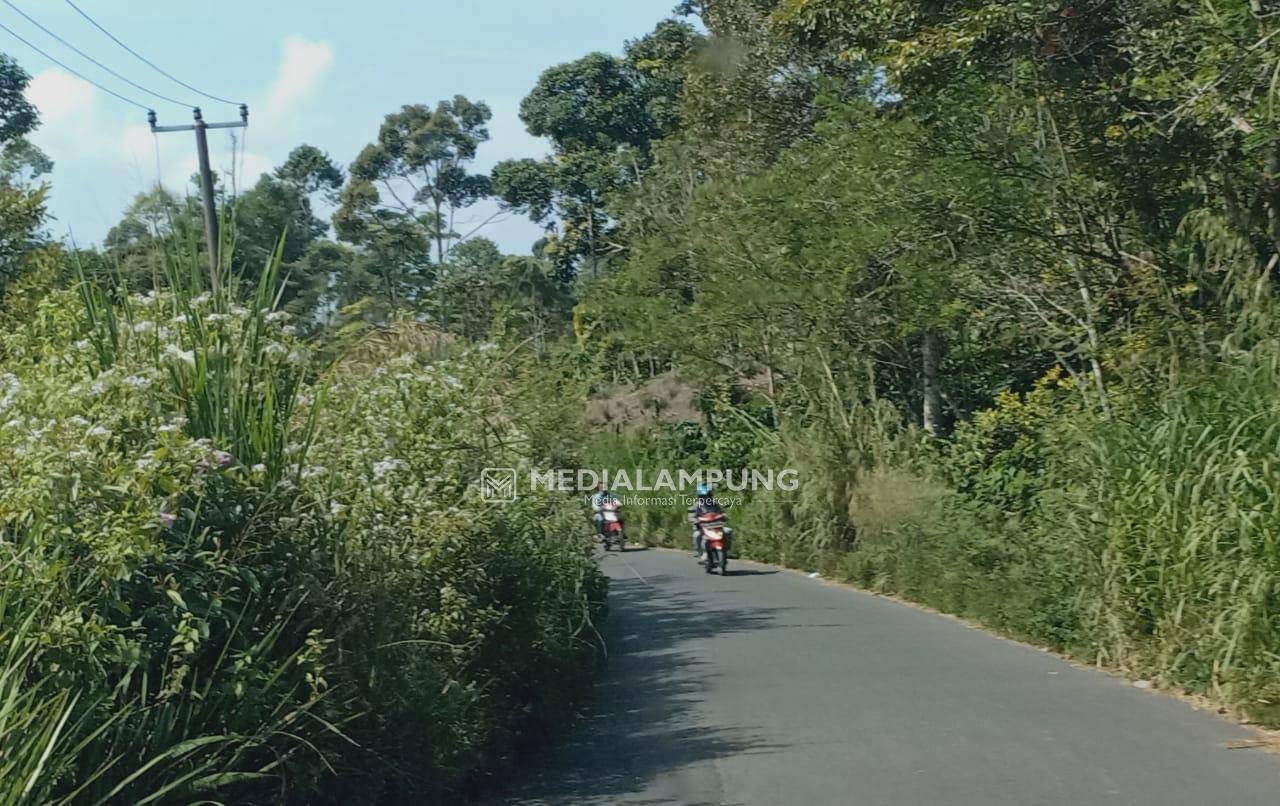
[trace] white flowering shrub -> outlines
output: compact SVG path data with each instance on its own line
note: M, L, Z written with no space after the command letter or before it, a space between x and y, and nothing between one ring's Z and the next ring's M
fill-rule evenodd
M295 550L307 555L335 542L345 551L337 565L310 568L316 588L332 593L332 608L341 615L331 633L337 655L363 658L347 688L375 718L352 726L350 733L361 746L395 748L394 752L374 753L344 779L362 783L343 796L355 801L377 790L379 802L420 802L429 794L444 798L468 771L484 770L496 750L508 748L521 727L552 722L569 714L571 700L588 687L596 637L592 623L603 597L602 581L582 537L582 513L533 497L498 507L481 503L473 486L484 466L527 464L526 440L507 413L507 369L491 351L475 351L446 361L420 351L401 352L394 341L378 356L340 363L334 373L306 465L301 470L301 492L315 507L295 514L289 533L311 538ZM325 701L317 709L328 718L338 718Z
M530 499L506 508L489 508L470 489L482 466L527 464L526 441L504 412L505 368L496 352L478 350L441 360L438 352L388 347L320 369L265 291L240 304L232 286L219 294L165 293L122 299L100 289L50 293L0 332L0 644L10 679L28 680L20 694L45 709L0 738L33 752L9 756L51 801L78 790L77 800L135 802L153 796L257 802L413 802L450 797L511 750L523 731L561 719L589 677L603 585L575 521L550 501Z

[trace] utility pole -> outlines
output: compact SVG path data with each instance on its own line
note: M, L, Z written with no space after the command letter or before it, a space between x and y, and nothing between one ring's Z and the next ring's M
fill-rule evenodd
M220 288L220 237L214 193L213 177L210 162L207 137L207 129L247 128L248 110L247 104L240 104L240 122L206 123L198 106L193 109L194 124L183 126L158 126L155 110L148 111L148 121L153 134L194 130L196 137L206 235L208 246L212 288L216 293Z

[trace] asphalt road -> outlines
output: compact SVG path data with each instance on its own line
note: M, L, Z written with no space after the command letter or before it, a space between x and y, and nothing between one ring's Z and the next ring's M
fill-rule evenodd
M1165 806L1280 804L1280 757L1255 749L1227 749L1228 742L1253 736L1246 730L1181 702L914 608L789 572L738 562L727 577L707 577L687 554L650 550L608 555L602 563L612 581L608 671L598 685L593 712L571 736L533 760L501 803L534 805L677 804L684 806L1038 806L1111 804Z

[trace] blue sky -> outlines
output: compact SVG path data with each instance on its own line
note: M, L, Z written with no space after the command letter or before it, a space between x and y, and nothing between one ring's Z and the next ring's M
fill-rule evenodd
M258 0L75 0L80 7L127 44L183 81L216 95L250 103L243 175L251 181L281 161L296 144L307 142L329 152L344 168L375 135L383 115L407 103L431 103L460 93L493 107L492 141L481 149L478 165L482 170L505 158L543 155L548 145L524 132L517 107L542 70L593 51L620 52L623 41L643 35L671 12L674 0ZM31 137L53 160L50 233L59 238L72 234L80 244L99 242L133 197L162 177L166 185L181 190L196 167L192 134L150 135L144 112L84 83L0 31L0 43L34 77L27 96L42 110L43 126ZM147 88L185 102L191 93L165 79L115 45L60 0L12 0L21 9L99 61ZM47 52L107 87L156 108L161 123L190 123L191 110L147 96L66 50L6 5L0 4L0 21ZM508 217L483 231L507 251L525 253L541 230L521 217ZM229 134L210 132L215 167L229 173L232 164ZM210 120L234 120L237 109L194 97ZM495 208L483 204L467 212L457 227L486 218Z

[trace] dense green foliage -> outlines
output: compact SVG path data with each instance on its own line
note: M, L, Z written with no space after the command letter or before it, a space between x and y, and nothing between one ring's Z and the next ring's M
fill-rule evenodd
M211 798L237 802L417 802L457 798L569 712L592 671L603 585L585 547L578 502L527 495L515 506L487 508L470 489L481 467L795 468L802 483L792 496L750 495L733 509L740 554L822 572L918 601L1280 724L1280 312L1280 123L1276 111L1280 40L1262 5L1152 0L910 3L886 0L690 0L647 36L548 70L531 87L520 117L552 150L476 173L490 108L464 97L392 111L347 171L307 145L237 195L218 190L231 238L225 288L204 292L199 200L156 189L140 195L100 248L60 250L39 237L46 160L22 138L37 121L22 97L26 74L0 61L0 294L0 539L0 803ZM548 227L529 255L506 255L456 216L487 197ZM632 536L684 546L689 537L680 508L631 512Z
M701 422L661 425L660 407L591 447L592 467L796 467L804 481L793 498L749 497L738 512L744 554L823 571L906 596L1123 670L1205 693L1266 721L1280 720L1280 554L1275 479L1280 413L1277 409L1275 282L1280 279L1280 155L1274 74L1280 61L1271 18L1258 6L1168 2L931 4L832 0L709 0L686 4L710 32L685 59L678 124L648 146L642 175L603 196L612 248L604 262L579 257L580 287L570 370L607 398L625 395L618 387L673 371L696 387ZM638 529L684 545L687 530L676 511L638 513ZM558 84L540 84L528 103L555 109L546 94Z
M48 248L40 231L45 215L46 188L32 184L52 168L52 162L25 138L38 124L38 113L24 95L31 77L8 56L0 54L0 302L4 297L9 283L41 265L56 259L56 255Z
M212 797L240 802L421 802L422 797L455 797L508 755L524 733L564 720L591 670L602 587L578 526L549 501L529 498L507 509L485 506L470 489L482 466L528 462L517 447L521 425L503 402L518 372L513 357L463 347L413 325L397 325L356 343L322 373L285 312L277 310L279 252L253 293L201 291L198 273L184 276L190 256L168 263L162 291L110 299L110 290L85 282L77 292L41 292L35 281L14 293L0 345L0 572L5 577L0 609L0 684L8 695L0 724L5 747L4 802L141 802Z

